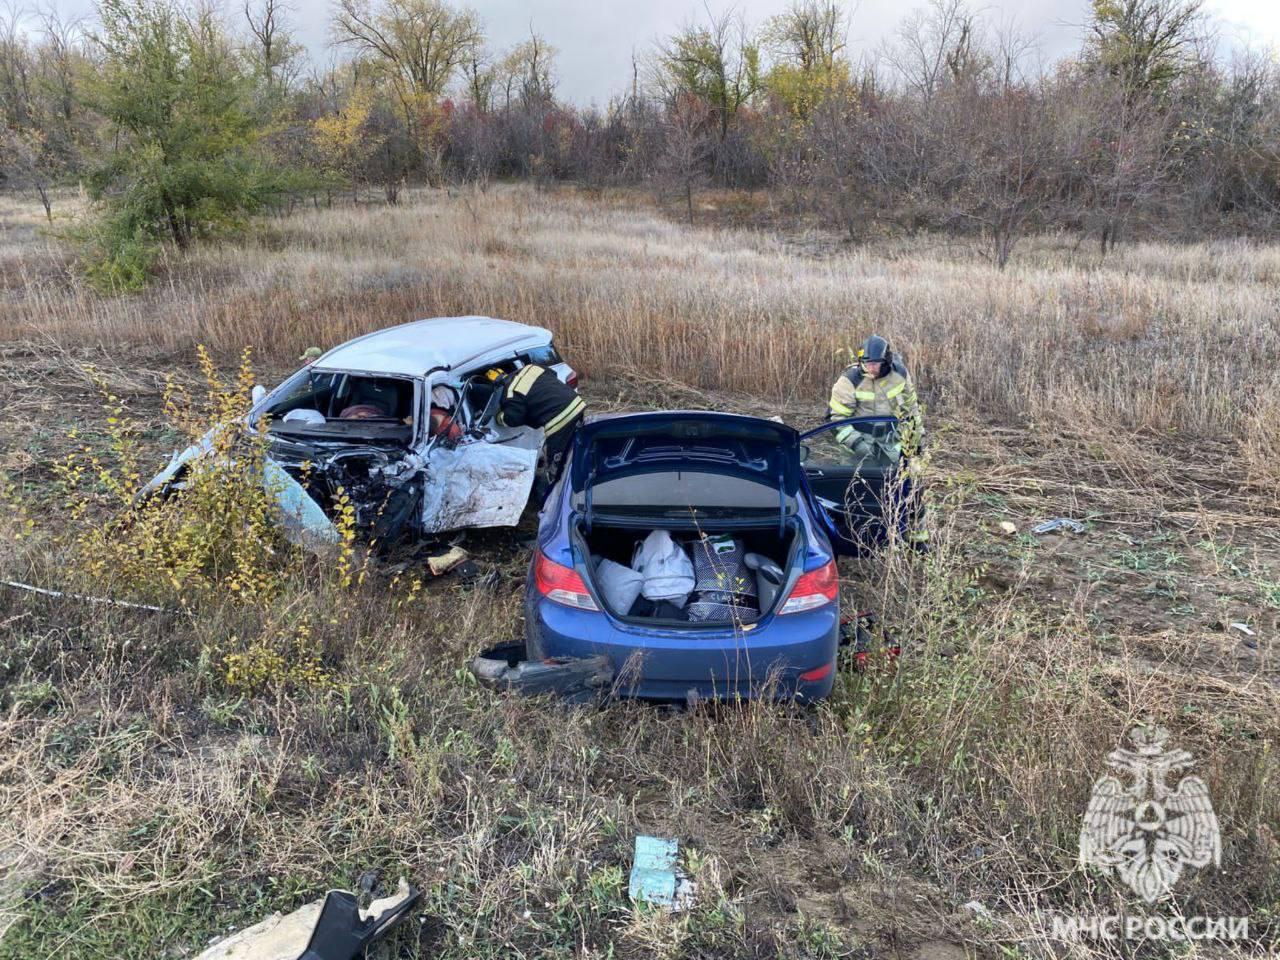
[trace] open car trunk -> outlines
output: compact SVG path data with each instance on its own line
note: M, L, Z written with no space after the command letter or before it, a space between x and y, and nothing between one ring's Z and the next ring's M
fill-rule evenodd
M579 526L579 542L585 546L592 583L610 613L622 619L649 623L657 621L693 626L720 626L753 623L772 611L785 591L788 571L794 568L794 553L802 547L793 522L780 532L776 524L763 529L758 524L735 527L732 521L718 521L712 529L689 526L683 530L664 520L647 529L629 521L625 524L594 523L589 533ZM692 569L692 588L683 596L657 600L645 596L645 580L633 567L645 537L654 529L669 531L671 539L687 558ZM631 589L607 589L610 578L631 582ZM617 609L619 593L625 602L635 593L627 609ZM611 563L632 571L635 581L630 581L626 572L607 566Z
M788 586L788 572L797 569L796 552L805 546L798 530L799 445L797 432L783 424L754 417L703 411L668 411L607 417L588 422L576 435L571 474L578 546L589 558L589 576L610 613L625 620L711 627L753 623L770 613Z

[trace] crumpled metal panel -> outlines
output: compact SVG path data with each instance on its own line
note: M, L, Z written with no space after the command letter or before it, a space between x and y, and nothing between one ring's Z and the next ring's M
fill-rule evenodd
M319 505L296 480L270 458L265 458L262 479L263 487L278 503L283 534L290 542L307 549L314 550L338 543L340 537L337 530ZM226 428L219 427L206 433L198 442L172 455L170 461L140 492L139 499L156 494L162 494L175 480L181 468L212 452L216 431Z
M264 464L264 488L272 495L279 507L283 534L292 543L311 550L339 543L340 537L338 531L320 506L297 481L275 462L267 459Z
M470 527L516 526L531 493L538 455L537 450L521 446L478 441L453 448L438 446L429 453L427 460L427 475L423 499L423 528L428 534Z

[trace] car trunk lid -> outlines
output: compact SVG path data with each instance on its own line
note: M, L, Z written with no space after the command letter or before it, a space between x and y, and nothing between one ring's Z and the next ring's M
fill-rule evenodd
M668 472L678 468L745 477L777 489L778 528L783 530L787 517L795 512L800 483L799 435L791 426L762 418L704 411L667 411L602 417L582 425L575 438L570 478L574 505L590 530L593 514L593 487L612 477Z

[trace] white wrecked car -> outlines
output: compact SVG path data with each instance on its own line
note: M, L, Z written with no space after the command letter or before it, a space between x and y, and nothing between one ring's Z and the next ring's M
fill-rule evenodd
M269 392L257 386L246 428L253 433L264 422L269 433L268 462L263 481L280 503L286 532L297 542L313 545L336 541L338 535L329 518L339 487L352 499L359 531L384 545L401 538L474 527L515 526L529 497L543 433L530 428L477 427L494 390L484 375L491 367L509 371L535 362L574 386L578 375L561 360L548 330L484 316L424 319L371 333L329 350ZM212 448L212 434L178 454L142 491L143 497L181 490L188 465Z

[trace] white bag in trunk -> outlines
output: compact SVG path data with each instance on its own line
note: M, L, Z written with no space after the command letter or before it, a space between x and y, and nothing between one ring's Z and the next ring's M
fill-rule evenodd
M640 594L644 579L643 575L632 568L607 559L602 559L596 569L595 580L606 603L614 612L626 616Z
M641 592L645 598L655 601L669 601L682 609L694 587L695 580L692 561L682 548L672 540L670 533L665 530L653 530L639 546L633 559L632 567L644 576Z

